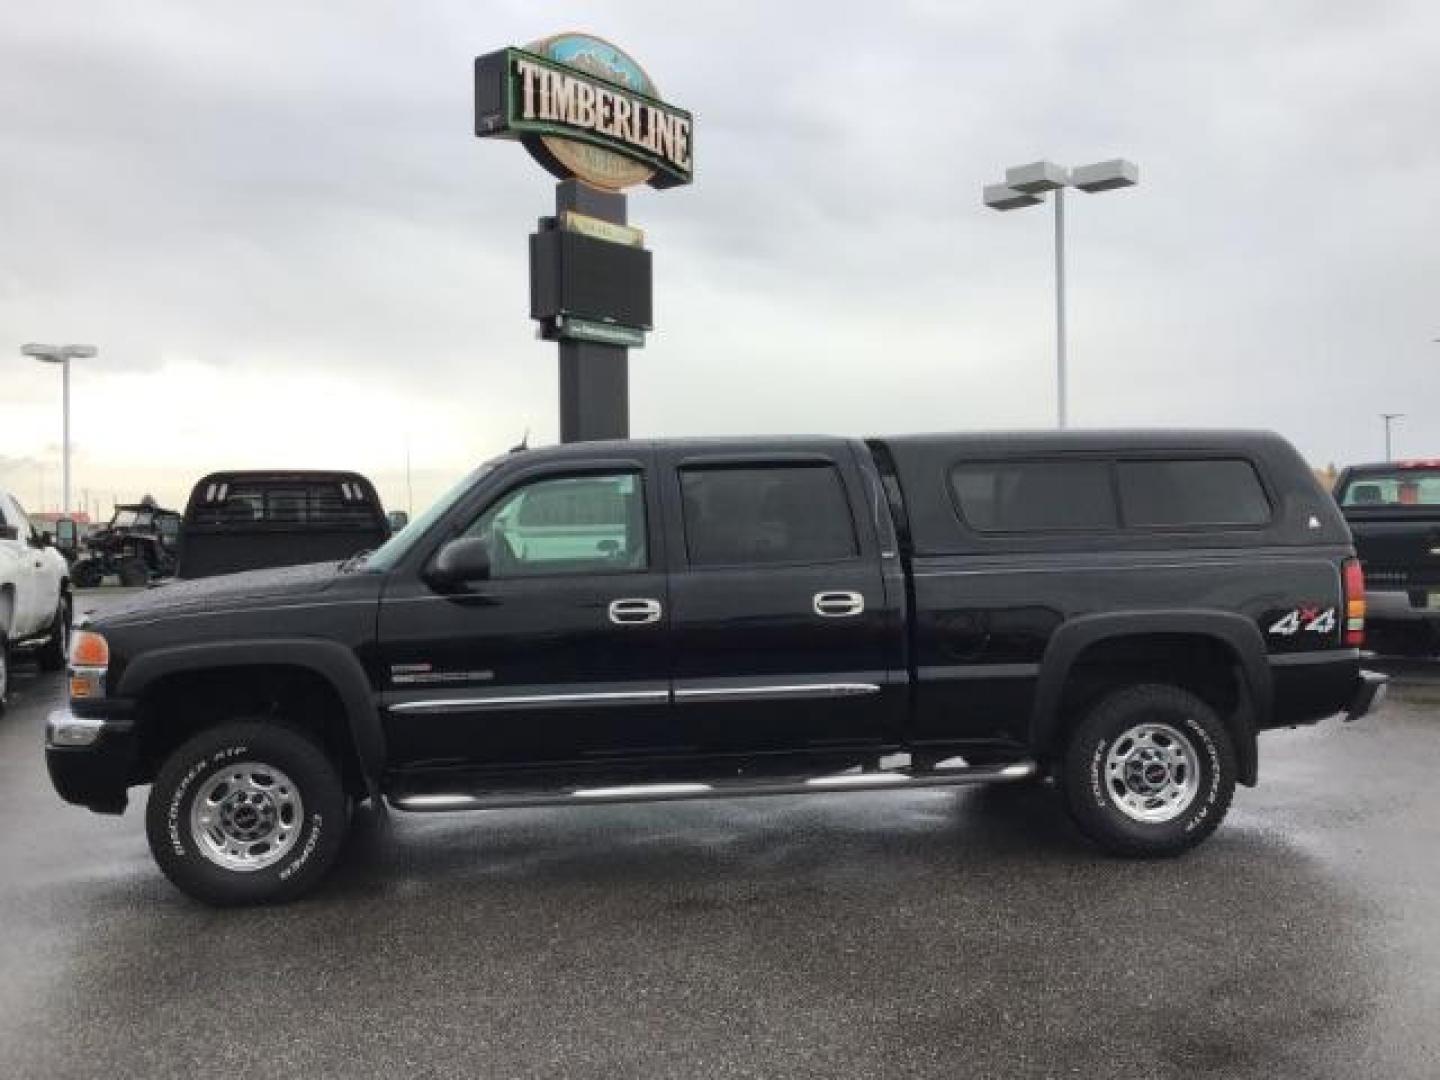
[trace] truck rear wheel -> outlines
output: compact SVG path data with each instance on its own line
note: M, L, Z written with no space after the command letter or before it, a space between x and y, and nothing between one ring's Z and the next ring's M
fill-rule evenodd
M149 582L149 571L144 561L138 558L126 560L120 564L118 572L120 583L123 587L132 588L144 587Z
M1237 770L1233 742L1222 718L1204 700L1177 686L1145 683L1116 691L1094 706L1072 733L1061 770L1068 808L1081 831L1109 851L1126 856L1156 857L1177 855L1197 845L1214 831L1227 811L1233 796Z
M214 906L230 906L280 902L295 899L319 883L338 855L348 826L348 799L337 767L320 747L301 732L275 722L240 721L205 730L174 751L162 766L150 793L146 815L147 836L154 858L167 877L186 894Z
M0 629L0 715L5 711L8 696L10 675L8 639L4 631Z
M52 621L49 638L37 657L42 671L52 672L64 669L68 661L70 637L72 622L71 602L68 595L62 594Z

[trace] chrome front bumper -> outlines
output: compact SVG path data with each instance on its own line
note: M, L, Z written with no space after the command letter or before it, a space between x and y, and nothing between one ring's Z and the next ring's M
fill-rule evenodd
M57 792L64 800L103 813L121 813L126 808L128 786L135 775L137 748L132 718L123 713L107 716L83 716L75 714L69 707L51 711L46 722L45 753L48 773Z
M78 716L66 707L49 712L46 724L46 747L87 747L96 743L110 724L105 718Z

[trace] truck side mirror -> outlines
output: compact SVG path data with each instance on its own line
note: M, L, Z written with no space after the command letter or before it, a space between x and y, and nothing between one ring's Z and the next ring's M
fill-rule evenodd
M62 553L71 554L77 549L77 525L73 519L65 518L60 518L55 521L54 528L54 544Z
M438 588L451 588L473 582L486 580L490 577L491 569L488 544L478 537L461 537L448 542L439 550L424 575L425 581Z

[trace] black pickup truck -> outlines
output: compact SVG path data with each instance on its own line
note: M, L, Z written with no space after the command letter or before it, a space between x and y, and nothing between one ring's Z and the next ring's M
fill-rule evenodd
M1342 515L1284 439L1264 433L1099 433L633 441L525 450L485 463L375 553L348 561L182 582L115 606L77 631L71 653L71 705L49 718L46 759L61 796L99 812L121 812L130 786L151 783L146 826L157 863L181 889L217 905L287 899L316 884L338 854L354 802L421 811L949 786L1054 777L1079 828L1109 851L1140 856L1177 854L1209 836L1226 812L1236 783L1256 783L1258 731L1370 710L1384 680L1360 669L1364 586Z
M1409 460L1398 462L1349 466L1336 480L1335 496L1351 529L1366 580L1369 601L1370 643L1379 652L1430 655L1440 652L1440 460Z
M208 474L194 485L183 516L175 575L182 579L195 579L250 570L340 560L380 545L390 534L389 523L376 489L369 479L355 472L274 470L270 471L229 471Z

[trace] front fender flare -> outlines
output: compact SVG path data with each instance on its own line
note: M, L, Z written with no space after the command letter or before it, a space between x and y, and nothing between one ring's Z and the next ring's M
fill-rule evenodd
M169 647L141 653L124 668L115 696L139 699L158 680L179 673L258 665L304 668L327 680L340 698L357 756L357 763L370 797L379 806L379 781L387 758L384 734L371 686L362 665L350 649L336 642L306 638L291 639L269 638Z
M1060 713L1064 690L1074 664L1086 648L1113 638L1158 634L1208 637L1224 645L1235 656L1241 700L1232 721L1240 783L1254 785L1258 772L1257 730L1259 719L1270 716L1273 706L1273 686L1264 639L1255 623L1241 614L1202 610L1116 612L1077 617L1063 624L1052 636L1044 652L1031 721L1031 745L1040 748L1051 748L1065 718Z

